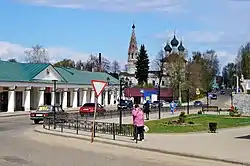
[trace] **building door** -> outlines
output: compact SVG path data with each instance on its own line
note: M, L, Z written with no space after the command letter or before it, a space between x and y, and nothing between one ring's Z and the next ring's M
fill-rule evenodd
M24 111L24 108L22 106L22 102L23 98L22 100L23 96L23 92L16 91L15 94L15 111Z
M51 105L51 93L44 93L44 104L47 105Z
M0 112L7 112L8 106L8 92L0 92Z

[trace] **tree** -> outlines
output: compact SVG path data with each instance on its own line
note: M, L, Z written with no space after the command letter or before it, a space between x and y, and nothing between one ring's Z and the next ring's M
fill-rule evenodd
M240 48L239 53L239 61L240 61L238 65L240 66L240 69L241 73L237 73L238 75L243 74L244 78L249 79L250 79L250 43L248 43L244 45Z
M232 63L229 63L225 66L224 66L222 71L223 81L226 86L226 87L230 88L234 88L233 87L235 84L235 80L234 76L236 73L236 64Z
M78 70L83 70L84 68L85 63L80 60L78 60L75 65L75 68Z
M53 65L56 67L66 67L75 68L75 62L73 60L69 59L63 59L63 60L58 62Z
M146 50L144 45L141 45L139 53L137 57L136 67L136 71L135 74L138 81L138 84L143 85L144 83L147 84L148 75L149 67L149 59L147 54L147 50Z
M115 73L121 72L120 71L120 66L118 61L116 60L115 59L112 63L112 72Z
M49 63L49 58L47 50L40 45L36 45L31 48L32 49L27 50L24 52L26 56L25 60L29 63Z
M171 53L166 57L166 61L165 65L169 75L169 78L171 86L173 89L173 93L175 97L179 96L179 100L181 103L181 89L182 87L185 83L186 65L186 61L184 55L182 54L175 53Z
M212 83L216 75L219 74L219 62L218 57L214 50L207 50L207 51L203 53L201 63L203 67L203 88L206 92L207 91L211 90L212 86Z
M165 69L164 66L165 59L164 52L162 49L161 51L159 51L157 55L155 61L154 59L152 68L156 71L157 71L157 75L159 82L159 86L161 82L165 71L163 70Z
M14 58L8 59L9 62L15 62L16 64L17 60Z
M87 71L99 71L97 70L101 67L101 71L106 71L107 73L110 69L110 61L103 57L102 56L101 62L101 66L100 66L99 62L99 58L96 56L91 54L89 57L89 58L85 64L84 63L83 69Z

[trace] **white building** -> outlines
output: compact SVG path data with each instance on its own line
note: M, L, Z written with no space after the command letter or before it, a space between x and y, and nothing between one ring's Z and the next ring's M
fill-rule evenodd
M110 84L98 98L98 103L107 106L115 106L117 102L119 91L119 81L106 73L100 72L93 72L81 71L71 68L54 67L50 64L13 63L13 62L0 61L0 112L7 111L7 112L22 111L20 110L28 111L36 109L38 106L46 104L49 105L54 105L54 98L56 98L56 104L61 104L64 109L71 108L76 109L87 102L94 102L94 91L90 80L100 80L105 81L110 80ZM53 89L54 86L53 81L56 81L56 90Z
M136 78L135 77L136 66L137 58L139 52L137 44L137 41L135 33L135 26L133 23L132 28L132 32L129 44L128 53L128 58L126 68L127 71L123 72L120 73L120 76L126 78L127 81L129 81L129 85L134 86L138 84L138 82ZM173 53L179 52L183 52L186 50L184 49L182 41L180 42L177 40L175 34L170 44L168 42L164 48L166 58L170 53L175 52ZM151 85L155 86L159 85L158 72L156 71L149 71L148 76L148 84L153 84ZM168 77L167 76L167 71L163 71L164 76L163 77L161 82L161 86L164 87L169 87L170 83L170 81Z

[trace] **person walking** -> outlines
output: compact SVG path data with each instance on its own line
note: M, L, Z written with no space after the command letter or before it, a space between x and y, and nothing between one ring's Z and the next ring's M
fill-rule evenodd
M140 141L144 141L144 114L142 110L143 109L140 109L138 104L137 103L132 111L133 120L134 130L134 141L136 141L138 137L138 133L140 136Z
M143 107L143 110L146 115L146 120L149 120L150 106L149 101L147 100Z

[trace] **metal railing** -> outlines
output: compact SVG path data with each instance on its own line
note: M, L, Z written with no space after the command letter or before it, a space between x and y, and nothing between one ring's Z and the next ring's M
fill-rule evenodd
M74 130L76 134L79 134L80 131L91 132L92 132L93 126L93 121L83 120L85 119L71 118L59 118L57 117L54 121L54 118L52 117L46 117L44 120L43 128L49 130L53 128L55 123L56 128L59 128L61 132L64 132L65 129ZM133 137L134 129L133 125L131 124L122 124L121 129L118 123L99 122L95 122L94 134L94 138L95 137L97 133L102 134L112 135L113 140L117 139L116 138L116 136L120 136Z

